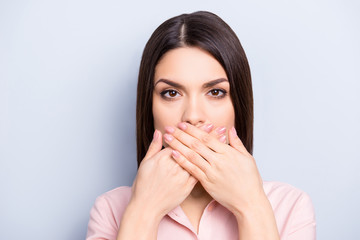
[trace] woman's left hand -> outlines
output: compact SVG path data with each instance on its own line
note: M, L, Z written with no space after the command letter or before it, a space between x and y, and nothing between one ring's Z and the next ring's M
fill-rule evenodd
M193 176L200 181L205 190L218 202L235 214L242 214L253 207L261 203L266 197L262 184L262 180L258 171L254 158L246 149L237 135L234 127L228 131L228 135L229 145L222 142L217 138L202 130L188 123L179 123L178 128L170 127L166 128L167 133L164 137L166 142L173 150L172 156L177 162Z

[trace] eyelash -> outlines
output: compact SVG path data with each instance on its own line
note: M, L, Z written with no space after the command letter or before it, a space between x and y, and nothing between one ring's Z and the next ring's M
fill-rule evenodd
M179 92L173 89L169 89L169 90L162 91L160 94L162 98L166 100L173 101L175 97L172 97L164 96L170 92L174 91L177 94L179 94ZM221 96L213 96L213 98L220 99L224 98L227 94L227 91L223 89L219 89L215 88L217 89L212 89L207 93L211 93L213 91L218 91L223 94L219 95Z

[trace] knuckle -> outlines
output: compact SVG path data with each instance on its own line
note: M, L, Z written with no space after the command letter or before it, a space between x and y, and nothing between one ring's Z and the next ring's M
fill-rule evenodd
M196 151L201 149L202 143L198 140L193 140L190 145L190 148Z
M223 169L227 167L223 165L225 164L223 163L220 164L218 163L214 164L212 165L214 166L212 166L214 170L215 171L210 173L213 174L215 173L213 172L222 172L226 169Z
M172 173L173 175L177 175L179 172L181 167L177 164L175 164L172 169Z
M156 163L161 166L167 166L165 165L167 161L166 158L167 157L161 157L157 159L156 158Z
M184 157L180 157L177 161L178 164L181 168L183 170L187 168L189 164L188 160Z
M173 134L174 137L179 139L183 138L184 134L184 133L180 131L179 131L177 128Z
M181 167L182 166L187 162L185 162L185 158L181 156L177 159L178 165L179 163Z
M196 172L197 174L195 166L191 165L190 167L189 165L189 170L191 174L196 176Z
M190 160L192 160L192 161L197 159L197 154L195 152L191 151L187 154L187 158Z
M184 178L188 178L190 175L188 172L183 169L181 169L181 174Z
M213 172L209 171L206 173L206 175L209 181L214 183L217 182L218 182L218 177Z
M206 144L210 143L212 138L211 135L207 134L204 134L201 138L202 142L205 144Z

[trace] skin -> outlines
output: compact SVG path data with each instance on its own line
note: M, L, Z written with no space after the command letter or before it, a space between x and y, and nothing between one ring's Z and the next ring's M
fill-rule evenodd
M246 150L233 127L235 116L234 109L229 94L229 85L225 71L219 63L208 53L198 48L190 47L182 47L167 52L159 62L155 70L153 100L153 112L155 128L154 138L145 157L140 166L132 187L133 194L123 215L117 239L156 239L158 226L162 218L169 212L177 206L181 206L196 230L203 210L210 201L214 199L233 213L237 220L239 230L239 239L279 239L274 215L270 204L263 190L261 178L254 159ZM216 84L204 88L204 84L212 83L217 80Z
M199 127L203 125L212 123L216 126L223 126L229 129L234 125L235 114L233 105L229 94L230 88L226 73L217 60L208 53L198 48L179 48L166 53L156 66L154 79L155 87L153 94L153 112L155 129L159 129L164 134L166 126L175 126L180 122L186 122L194 126ZM204 88L203 85L219 79L224 80L215 85ZM179 88L169 85L172 83L180 85ZM162 82L168 79L171 83ZM169 91L164 93L163 91Z
M155 70L154 82L155 88L153 94L153 112L155 129L159 129L163 134L167 126L175 126L180 122L186 122L196 127L201 127L210 124L219 129L230 129L234 124L235 114L233 105L229 94L230 90L230 86L225 71L218 61L208 53L198 48L180 48L167 52L159 62ZM210 195L206 192L199 182L194 188L190 194L181 205L183 210L197 231L202 212L206 206L212 199ZM165 140L164 146L168 146Z

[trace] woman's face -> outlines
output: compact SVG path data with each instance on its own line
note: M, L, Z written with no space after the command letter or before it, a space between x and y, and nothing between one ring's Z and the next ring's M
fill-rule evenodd
M154 81L153 104L154 127L164 133L166 126L175 126L180 122L187 122L197 127L200 127L211 122L216 127L225 127L229 129L234 126L235 118L234 108L230 96L230 87L225 70L217 60L207 52L199 48L193 47L182 47L171 50L164 54L158 63L155 69Z

